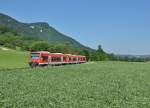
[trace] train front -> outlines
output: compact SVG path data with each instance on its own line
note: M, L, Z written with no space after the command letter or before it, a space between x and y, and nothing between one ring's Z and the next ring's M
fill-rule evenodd
M42 65L47 65L48 63L48 56L49 52L45 51L39 51L35 52L31 52L30 54L29 65L32 67L34 67Z
M35 67L38 66L41 60L40 52L30 52L30 55L29 64L31 67Z

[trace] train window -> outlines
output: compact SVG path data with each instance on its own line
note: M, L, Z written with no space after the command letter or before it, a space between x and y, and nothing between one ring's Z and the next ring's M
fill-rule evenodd
M66 61L66 57L63 57L63 60Z
M76 58L73 58L73 61L76 61Z
M52 57L52 61L56 61L56 58L54 57Z
M54 61L54 58L52 56L51 61Z
M52 62L55 61L61 61L61 57L52 57Z
M59 57L58 56L57 61L61 61L61 58Z
M31 53L31 58L32 58L36 59L40 57L40 54L38 53Z
M71 60L73 59L69 57L69 60Z

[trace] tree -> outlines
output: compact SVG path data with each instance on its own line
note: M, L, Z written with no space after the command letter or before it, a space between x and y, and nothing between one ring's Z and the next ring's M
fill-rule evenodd
M30 50L33 51L43 50L44 51L48 51L49 47L49 43L45 41L36 41L38 42L33 42L31 45Z
M101 45L98 45L98 47L97 52L104 53L105 53L103 50Z
M0 25L0 34L3 34L9 32L13 33L14 35L18 35L17 31L4 25Z

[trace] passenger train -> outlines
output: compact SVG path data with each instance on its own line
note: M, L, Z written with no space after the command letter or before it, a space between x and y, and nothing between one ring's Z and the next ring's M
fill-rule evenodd
M75 55L70 54L56 53L51 53L47 51L33 51L35 52L31 52L30 55L29 63L30 67L42 66L53 65L51 66L55 65L59 65L72 64L78 64L87 62L86 57L87 56Z

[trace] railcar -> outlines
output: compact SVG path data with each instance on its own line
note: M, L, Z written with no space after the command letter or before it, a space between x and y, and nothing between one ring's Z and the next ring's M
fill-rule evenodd
M84 63L86 62L86 58L85 56L77 55L68 54L58 53L51 53L47 51L35 51L30 53L29 65L32 67L41 66L54 65L58 65L73 64L77 64Z

